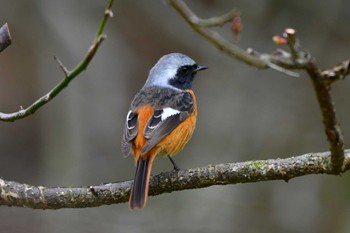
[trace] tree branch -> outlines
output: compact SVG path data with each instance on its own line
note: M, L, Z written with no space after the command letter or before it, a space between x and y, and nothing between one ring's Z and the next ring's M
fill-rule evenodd
M8 47L11 43L12 42L11 37L9 30L8 25L6 22L4 25L0 27L0 52L1 52Z
M252 49L245 51L237 46L224 40L219 34L202 26L201 21L182 0L170 0L169 3L189 24L193 29L222 51L235 58L252 66L259 68L271 68L292 76L296 76L298 74L291 71L300 69L306 71L311 79L314 87L322 115L325 132L330 146L333 170L333 174L339 174L342 170L344 158L344 142L341 130L336 118L335 107L332 101L331 90L331 83L336 80L343 79L350 74L350 61L347 60L330 70L323 71L319 68L311 54L303 50L300 43L295 30L291 28L286 28L283 38L278 36L274 37L275 41L288 45L290 53L280 49L271 54L260 54ZM226 16L235 17L231 14L226 14ZM228 22L229 18L226 17L224 22Z
M209 26L219 25L232 19L236 15L233 13L237 12L235 9L221 17L217 17L209 19L201 19L193 13L189 7L181 0L170 0L169 4L176 9L181 16L187 21L193 30L194 30L214 45L219 49L224 52L230 56L250 65L259 68L268 68L266 62L247 52L236 45L231 43L224 39L221 35L214 31L204 26L211 25ZM232 17L228 20L227 16ZM220 22L220 24L217 23Z
M321 70L316 63L314 58L308 53L302 50L301 46L297 37L295 29L287 28L284 35L286 39L291 52L290 61L296 69L304 69L308 74L312 81L323 119L324 128L331 151L331 158L334 174L339 174L342 170L344 158L344 141L340 127L337 121L336 113L331 94L331 85L333 81L344 78L345 76L349 74L349 60L343 62L334 69L323 72Z
M293 178L313 174L333 174L329 151L323 153L311 153L284 159L276 159L212 165L194 169L166 172L151 177L150 182L150 190L149 195L154 196L175 191L203 188L215 185L222 185L279 180L288 181ZM33 186L0 179L0 205L27 207L35 209L85 208L128 202L132 181L127 181L112 183L108 183L94 186L76 187L60 187L48 188L40 186ZM346 150L343 171L350 170L350 150Z
M298 69L305 70L312 80L322 114L325 129L331 152L305 154L300 156L283 159L274 159L225 164L211 165L205 167L178 171L166 172L152 177L150 183L150 195L153 196L169 192L207 187L215 185L223 185L278 180L288 181L293 178L313 174L337 174L350 170L350 150L343 151L344 144L342 134L336 118L335 109L331 97L331 84L336 80L342 79L350 73L350 60L345 61L331 69L322 72L310 54L302 49L294 29L286 29L284 36L291 53L282 50L278 50L272 54L260 54L252 50L246 51L222 38L219 34L207 28L230 21L229 18L238 13L234 10L220 17L214 17L206 20L198 18L181 0L170 0L170 4L181 14L194 30L230 56L248 64L260 68L272 68L290 75L296 75L290 69ZM0 205L17 206L39 209L79 208L92 207L127 202L129 195L132 181L128 181L81 187L56 187L50 188L19 183L0 179ZM14 121L30 115L53 98L67 86L69 82L87 67L105 37L102 33L108 17L112 16L111 7L114 1L110 0L108 7L102 20L94 41L87 54L80 64L70 71L57 59L58 64L65 74L65 78L52 90L29 107L18 112L8 114L0 113L0 120L7 121Z
M51 90L48 93L37 100L31 105L25 109L21 109L17 112L9 113L0 113L0 121L13 122L17 120L22 119L30 115L35 113L38 109L52 100L56 96L78 75L85 70L94 56L96 52L100 45L106 37L103 33L104 28L108 18L112 16L111 8L114 0L109 0L108 6L104 14L104 16L101 22L96 35L93 42L88 51L86 55L83 59L72 71L68 71L60 61L56 57L55 59L58 63L60 67L63 71L65 75L65 78Z
M344 159L344 141L342 133L339 125L337 121L334 103L333 104L331 93L331 89L330 80L324 78L320 70L317 66L315 62L310 62L307 68L307 71L312 81L316 94L322 115L325 132L330 146L331 154L331 159L333 167L334 174L339 174L342 170L343 163Z

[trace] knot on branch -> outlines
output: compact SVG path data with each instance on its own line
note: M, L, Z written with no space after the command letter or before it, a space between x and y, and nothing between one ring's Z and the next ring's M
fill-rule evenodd
M350 74L350 59L347 60L342 62L331 69L322 71L322 77L332 82L337 80L341 80L345 79L346 76Z

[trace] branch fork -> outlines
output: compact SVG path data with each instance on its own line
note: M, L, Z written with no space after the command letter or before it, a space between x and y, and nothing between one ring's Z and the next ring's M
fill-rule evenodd
M187 6L182 0L170 0L169 3L179 12L195 31L212 43L222 51L235 58L252 66L263 69L272 68L292 76L296 74L290 70L305 70L311 78L323 118L323 122L330 148L330 152L318 153L311 153L284 159L274 159L224 164L210 165L200 168L177 171L167 172L152 176L150 183L150 196L158 195L162 193L220 185L278 180L287 181L296 177L312 174L338 174L350 170L350 150L344 150L344 142L340 127L337 122L335 108L331 97L331 85L333 81L343 79L350 74L350 60L346 60L331 69L322 71L318 66L311 54L302 50L294 29L287 28L282 38L281 43L288 45L290 52L279 49L271 54L261 54L251 49L246 51L222 38L218 33L209 29L209 27L220 26L225 22L229 22L231 18L238 14L235 9L220 17L214 17L207 20L198 18ZM76 187L52 187L34 186L0 179L0 205L27 207L38 209L78 208L91 207L127 202L131 187L132 181L127 181L90 186ZM7 121L13 121L24 118L33 113L57 95L76 76L87 67L105 37L102 33L107 19L112 16L111 8L113 1L110 1L92 45L83 60L70 72L56 56L55 60L66 76L57 86L26 109L21 108L18 112L8 114L0 113L0 120Z
M54 56L55 61L56 61L63 72L65 77L52 89L46 94L37 100L30 106L17 112L9 113L4 113L0 112L0 121L11 122L27 117L35 112L54 98L78 75L85 70L95 55L99 47L106 37L103 33L107 19L113 16L111 9L114 0L109 0L107 8L102 19L99 27L92 44L88 50L86 55L80 63L72 70L68 70L58 58Z
M300 75L290 70L305 70L312 81L323 119L323 124L331 152L331 158L333 174L339 174L344 171L344 142L341 130L336 117L335 107L332 100L331 91L331 83L336 80L343 79L350 74L350 61L349 59L336 66L332 69L323 71L319 68L314 59L309 52L304 51L296 34L296 30L290 27L284 30L283 37L279 36L273 37L273 41L278 44L284 44L288 45L290 52L287 52L280 49L271 54L261 54L250 48L246 51L222 38L220 34L203 27L200 23L207 20L200 20L186 4L181 0L170 0L169 3L189 24L193 30L197 32L215 46L228 55L252 66L263 69L270 68L294 77L298 77ZM230 16L221 22L228 22L233 19L234 15L229 13L224 15ZM214 17L216 23L212 25L218 25L218 17Z

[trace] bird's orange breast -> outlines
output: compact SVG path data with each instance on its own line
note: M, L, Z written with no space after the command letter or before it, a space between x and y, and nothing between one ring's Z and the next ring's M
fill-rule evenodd
M180 124L167 136L163 139L161 140L157 146L158 150L158 154L163 155L168 155L173 156L183 149L184 147L190 139L191 138L195 128L196 120L196 111L195 111Z

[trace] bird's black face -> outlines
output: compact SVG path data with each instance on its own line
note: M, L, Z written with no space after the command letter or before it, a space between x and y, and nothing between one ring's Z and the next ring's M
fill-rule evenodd
M178 69L176 74L175 77L169 80L169 84L175 87L183 90L187 90L192 89L192 85L194 78L198 71L203 70L208 68L205 66L200 66L196 64L193 65L186 65L182 66Z

